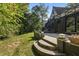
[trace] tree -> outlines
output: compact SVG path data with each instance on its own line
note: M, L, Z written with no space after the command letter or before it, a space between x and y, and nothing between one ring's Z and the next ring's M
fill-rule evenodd
M27 18L23 19L22 22L22 27L19 29L23 31L19 31L22 33L31 32L35 30L38 30L42 27L41 24L40 20L36 14L32 13L25 13L25 17ZM28 17L26 17L26 16L27 16Z
M19 28L21 28L21 23L18 22L21 22L21 19L19 18L20 17L23 17L24 19L24 14L23 16L24 12L28 11L27 10L28 6L28 4L22 4L10 3L6 3L4 4L0 4L0 27L1 31L0 29L0 35L7 35L5 36L9 35L14 34L17 32L19 32ZM17 16L18 16L20 16L18 18ZM25 11L25 10L26 10L27 11Z
M42 28L42 21L44 19L47 17L47 12L45 10L47 10L45 6L44 7L41 5L41 6L39 6L38 8L34 6L32 9L31 12L28 12L28 9L26 7L27 11L25 10L25 7L19 7L19 10L18 11L19 11L19 13L21 13L22 17L20 15L17 15L18 18L20 19L20 22L19 22L21 24L20 31L19 31L19 34L23 34L23 33L31 32L35 30L40 30ZM21 4L19 6L24 6ZM35 7L35 9L33 9ZM22 10L24 10L23 12ZM38 6L38 5L35 5ZM43 7L41 8L41 7ZM37 14L37 13L39 13ZM45 13L43 14L43 13ZM38 9L39 8L39 9ZM46 13L45 12L46 12ZM46 16L45 15L46 15ZM44 16L45 16L45 17Z
M27 24L26 23L28 16L29 15L25 16L25 13L29 12L28 5L29 7L29 4L23 3L24 4L20 3L18 5L19 10L18 8L18 15L16 15L18 19L19 18L21 20L17 21L20 25L19 32L19 34L23 34L25 32L26 34L26 27L29 25Z
M48 6L45 6L45 4L40 4L38 5L37 5L32 8L32 12L37 15L40 20L40 23L41 21L43 25L43 21L47 18Z

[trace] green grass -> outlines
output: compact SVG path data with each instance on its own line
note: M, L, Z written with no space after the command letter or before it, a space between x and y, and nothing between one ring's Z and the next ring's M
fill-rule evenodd
M32 37L35 35L32 33L29 33L25 34L17 36L12 37L4 40L0 40L0 56L32 56L33 55L32 51L32 47L34 40L33 42Z

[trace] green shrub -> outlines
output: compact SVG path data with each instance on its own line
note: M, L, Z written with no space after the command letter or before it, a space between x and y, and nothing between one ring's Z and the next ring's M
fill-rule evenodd
M34 39L37 40L43 39L44 35L41 31L34 31Z

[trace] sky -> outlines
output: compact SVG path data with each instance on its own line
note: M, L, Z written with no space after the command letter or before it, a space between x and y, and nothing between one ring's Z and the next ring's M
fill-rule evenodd
M45 7L46 6L50 7L48 9L48 17L50 17L52 10L53 5L54 6L59 7L65 7L66 5L66 3L45 3ZM30 3L29 6L30 11L32 8L33 7L36 5L40 4L38 3Z

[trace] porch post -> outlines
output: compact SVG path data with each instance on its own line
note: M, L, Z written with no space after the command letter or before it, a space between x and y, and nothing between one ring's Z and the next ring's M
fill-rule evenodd
M74 16L75 20L75 32L77 32L77 17L75 16L77 16L75 12Z
M66 29L67 21L67 17L65 15L65 31L66 33Z

